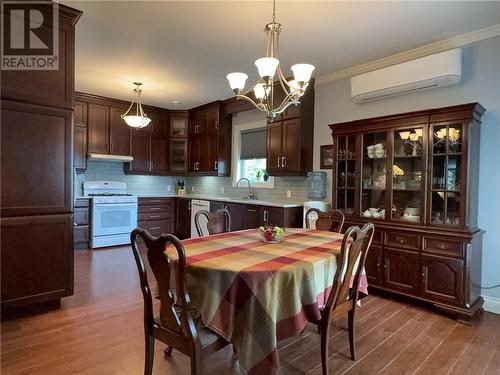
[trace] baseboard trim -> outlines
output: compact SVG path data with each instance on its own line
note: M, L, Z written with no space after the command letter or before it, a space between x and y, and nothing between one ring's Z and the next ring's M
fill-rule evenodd
M500 314L500 299L498 298L483 296L484 300L484 304L483 306L484 310L492 313L499 314Z

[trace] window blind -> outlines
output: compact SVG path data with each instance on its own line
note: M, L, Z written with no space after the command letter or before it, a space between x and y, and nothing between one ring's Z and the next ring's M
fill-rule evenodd
M261 159L266 158L266 127L262 127L264 128L250 129L241 131L241 143L240 158L241 160L256 159Z

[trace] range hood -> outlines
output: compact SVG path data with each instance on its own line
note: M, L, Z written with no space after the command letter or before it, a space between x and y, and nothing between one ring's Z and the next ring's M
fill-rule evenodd
M131 156L117 155L104 154L94 153L89 153L87 154L88 160L99 161L120 162L129 162L133 161L133 157Z

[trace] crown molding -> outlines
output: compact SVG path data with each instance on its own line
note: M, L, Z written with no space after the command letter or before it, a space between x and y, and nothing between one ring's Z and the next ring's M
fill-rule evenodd
M316 86L328 83L336 80L348 78L360 74L423 57L448 50L461 47L483 40L500 36L500 23L495 25L464 34L459 35L448 39L436 42L399 53L380 59L371 61L366 63L341 70L316 78Z

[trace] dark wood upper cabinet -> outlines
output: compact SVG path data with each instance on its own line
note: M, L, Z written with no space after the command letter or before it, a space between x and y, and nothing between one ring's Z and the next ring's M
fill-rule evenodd
M168 151L169 143L168 139L164 138L158 138L151 136L151 172L155 174L168 174L169 170L169 166L168 159L169 153Z
M313 144L314 122L314 82L312 82L301 99L299 105L290 107L273 121L268 123L267 142L267 167L268 171L271 175L282 176L288 176L305 175L313 169ZM281 88L277 88L277 93L281 92Z
M88 153L94 153L107 154L109 151L109 138L110 130L109 125L110 111L109 106L92 103L90 103L88 107Z
M74 108L74 124L79 126L83 126L87 127L88 123L88 104L85 102L79 101L75 101Z
M125 172L131 174L148 174L151 172L150 167L150 132L143 129L131 129L130 137L131 137L130 143L131 145L131 155L133 158L133 162L129 163L125 163Z
M74 167L78 172L82 172L86 170L87 166L87 127L79 126L74 126Z
M125 122L120 116L126 111L126 107L110 107L110 120L109 124L110 130L110 140L109 153L113 155L121 155L130 156L130 131L133 130Z
M373 222L382 238L381 248L371 246L366 265L367 275L372 287L412 296L432 303L463 318L470 318L481 308L483 301L475 282L481 279L482 232L477 226L479 170L480 120L485 110L478 102L455 106L360 120L331 125L333 140L333 184L332 205L346 213L346 227Z
M299 151L301 147L300 119L284 120L283 123L283 130L282 151L284 159L283 158L282 166L285 170L293 172L300 171L300 160L301 154Z
M87 148L88 128L88 103L79 101L75 101L74 106L74 168L79 172L84 172L87 167L87 154L88 146Z
M194 109L190 111L189 159L189 171L194 174L207 175L226 176L230 176L231 162L232 116L224 112L221 102L217 101Z
M188 139L189 131L189 113L186 111L170 111L170 140L169 151L170 155L169 162L169 169L171 174L184 174L188 172L189 157L188 152L189 143Z

